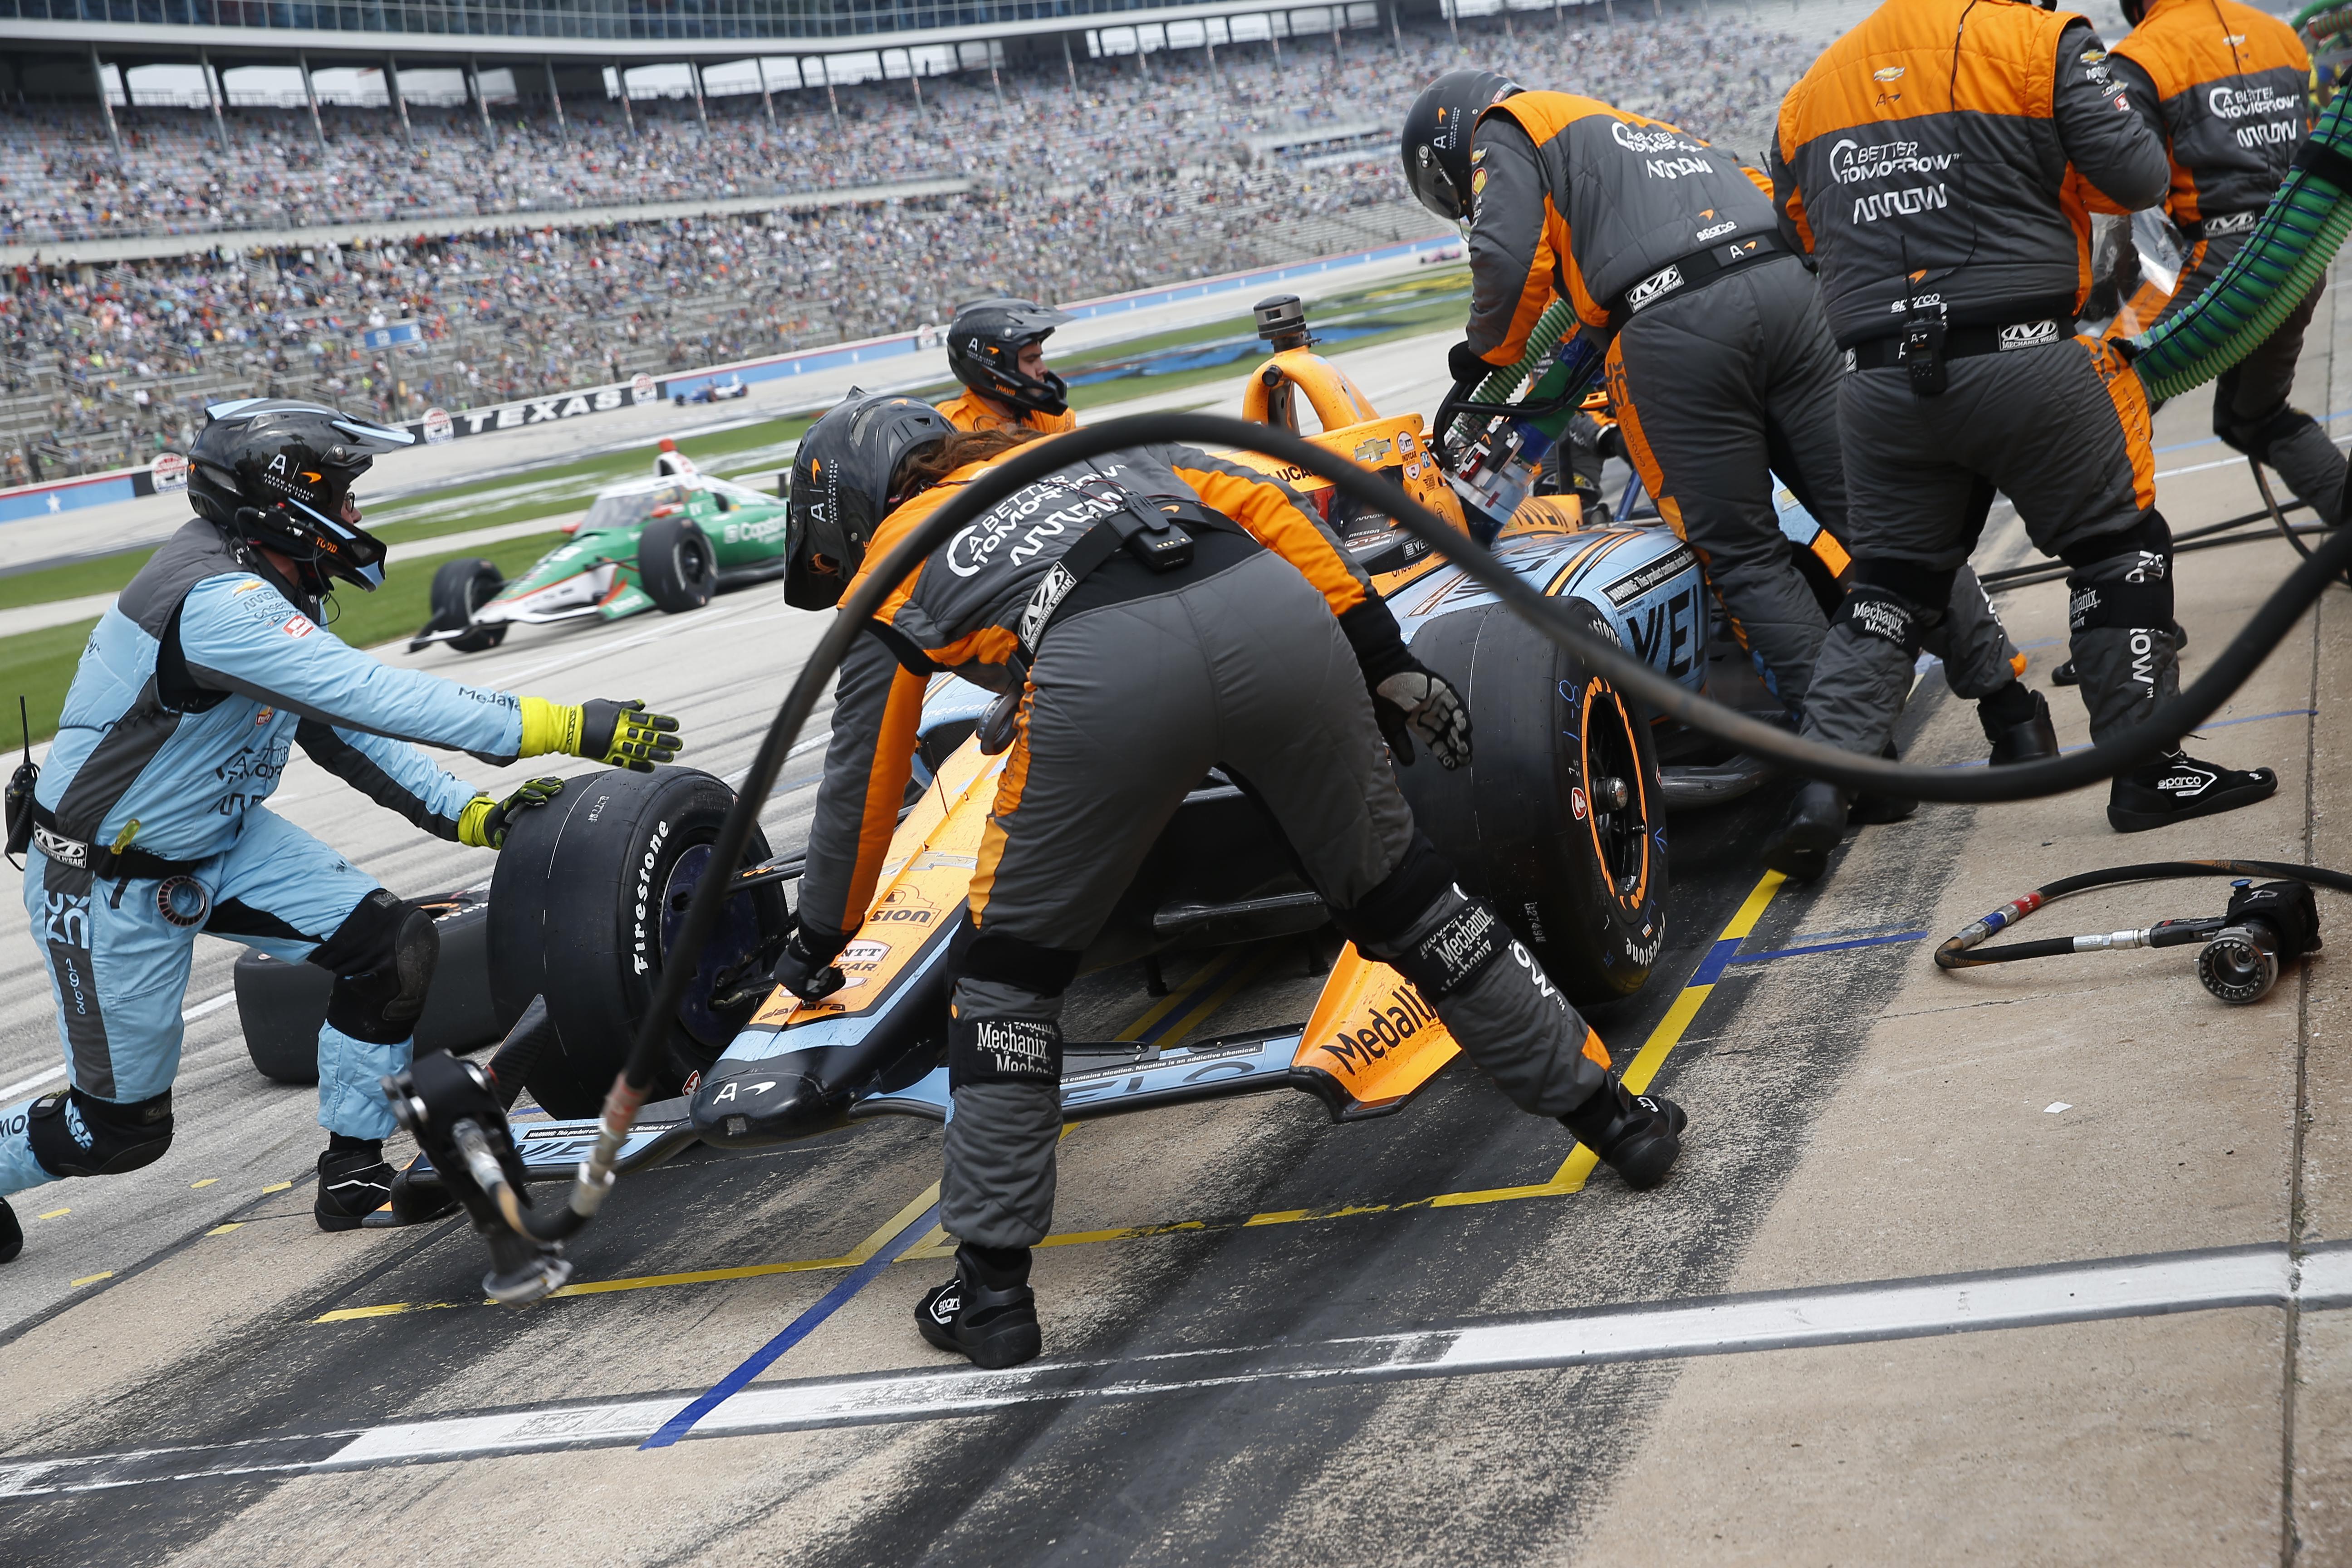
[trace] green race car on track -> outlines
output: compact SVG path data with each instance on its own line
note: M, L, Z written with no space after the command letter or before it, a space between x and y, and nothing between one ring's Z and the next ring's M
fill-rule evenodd
M657 455L654 477L614 485L601 491L568 542L545 554L523 575L508 583L492 563L478 558L453 559L436 572L429 595L434 617L408 644L412 651L437 642L467 654L499 646L514 625L544 625L593 616L608 622L654 607L673 615L701 607L715 593L776 579L784 573L786 504L781 498L695 471L690 462L671 449Z

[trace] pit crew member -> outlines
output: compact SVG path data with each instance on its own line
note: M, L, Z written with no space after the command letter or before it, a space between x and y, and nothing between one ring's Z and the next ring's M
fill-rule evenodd
M1666 1100L1633 1095L1596 1062L1597 1040L1484 901L1466 898L1413 822L1395 782L1376 706L1449 768L1469 760L1467 717L1452 689L1412 658L1387 608L1294 491L1253 469L1188 447L1160 444L1079 463L1022 490L954 537L891 593L844 663L802 886L801 920L774 975L799 998L819 1000L844 983L833 963L869 906L904 787L928 674L947 668L1017 698L1017 725L970 889L967 922L951 949L950 1087L940 1223L960 1243L957 1278L927 1295L916 1314L925 1338L988 1367L1013 1364L1039 1352L1028 1252L1047 1232L1055 1193L1063 995L1087 947L1181 797L1214 763L1234 773L1267 805L1349 936L1418 985L1467 1053L1523 1110L1557 1119L1636 1187L1662 1182L1678 1152L1684 1113ZM794 564L810 550L841 566L824 581L835 595L1013 443L1004 435L957 435L927 405L871 396L836 408L804 437L793 481ZM1171 518L1192 542L1189 562L1156 572L1119 535Z
M1527 89L1497 74L1465 68L1437 78L1406 118L1402 152L1407 184L1433 214L1467 226L1474 291L1471 321L1448 366L1459 383L1517 363L1538 318L1556 298L1568 298L1587 332L1606 342L1608 387L1626 454L1668 522L1699 554L1735 631L1769 689L1794 712L1801 710L1828 622L1820 599L1797 567L1770 498L1775 470L1835 538L1845 531L1846 489L1836 433L1835 390L1842 369L1807 269L1780 237L1759 176L1683 130L1578 96ZM1936 639L1954 690L1975 700L1999 762L2056 754L2044 701L2018 682L2007 637L1979 585L1956 577ZM1870 820L1906 815L1910 806L1874 801Z
M372 799L440 837L496 849L510 820L562 787L543 779L495 800L426 761L410 742L464 750L495 764L557 752L646 770L680 749L676 722L618 701L561 705L388 667L340 641L322 621L323 599L338 579L370 591L383 583L384 546L363 530L351 488L380 453L408 444L407 435L299 400L257 399L215 406L191 455L190 497L197 514L158 550L98 623L78 668L29 814L24 899L54 992L69 1087L0 1111L0 1197L62 1178L119 1174L154 1163L170 1147L183 1003L195 936L208 931L335 976L319 1040L320 1122L328 1133L313 1212L321 1229L350 1230L389 1195L381 1141L394 1124L378 1079L405 1067L438 950L432 920L267 807L294 745ZM21 1230L0 1200L0 1262L21 1250Z
M2141 384L2114 347L2074 331L2090 279L2085 186L2125 210L2154 205L2169 181L2164 147L2116 84L2087 20L2018 0L1889 0L1821 57L1784 100L1771 163L1785 237L1816 258L1830 327L1853 365L1840 390L1839 420L1848 474L1852 584L1824 644L1803 721L1804 734L1857 752L1876 753L1888 742L1912 682L1913 663L1976 542L1994 488L2011 498L2036 546L2070 564L2072 649L2095 739L2125 731L2178 686L2170 533L2156 507L2147 403ZM2272 771L2228 769L2174 752L2112 780L2107 816L2117 831L2137 831L2254 803L2276 791ZM1810 781L1766 844L1766 864L1799 879L1819 877L1846 815L1843 790Z
M959 430L1025 430L1055 435L1076 427L1076 421L1066 402L1066 385L1049 369L1043 344L1055 328L1074 319L1062 311L1024 300L993 297L960 307L948 331L950 368L968 390L941 406L940 411Z
M2165 208L2191 247L2161 321L2216 279L2252 231L2310 128L2310 61L2292 27L2279 18L2232 0L2121 0L2133 30L2111 50L2108 64L2134 109L2165 143L2171 163ZM2325 286L2322 280L2253 353L2218 379L2213 404L2213 430L2227 445L2274 468L2325 524L2340 522L2346 458L2314 418L2288 403L2305 333Z

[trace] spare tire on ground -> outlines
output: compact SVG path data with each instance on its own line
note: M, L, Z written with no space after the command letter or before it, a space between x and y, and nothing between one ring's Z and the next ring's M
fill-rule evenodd
M683 516L655 519L641 532L637 563L641 585L658 608L668 614L685 613L706 605L714 593L718 578L716 553L708 537L693 520Z
M436 570L428 594L432 616L430 630L456 630L468 626L477 611L503 590L506 582L495 563L481 558L462 558L446 562ZM509 627L504 623L470 631L446 645L460 653L480 652L502 644Z
M1471 710L1474 761L1467 769L1447 773L1424 754L1396 772L1420 826L1453 865L1465 889L1487 897L1572 1003L1588 1006L1631 995L1643 985L1664 942L1665 807L1645 712L1585 668L1578 656L1499 605L1488 604L1439 617L1422 627L1411 646L1415 656L1454 685ZM1555 601L1601 637L1615 637L1603 617L1577 599Z
M509 831L491 888L488 943L494 1005L500 1028L510 1026L535 996L544 995L560 1040L534 1064L525 1084L541 1105L561 1118L593 1116L625 1063L693 891L735 794L723 781L698 770L667 766L647 774L614 769L571 780L550 805L523 814ZM683 1005L669 1024L667 1057L652 1091L655 1099L677 1092L687 1076L709 1066L748 1018L751 1005L721 1015L710 1008L714 979L780 944L790 925L782 886L771 881L730 899L719 935L702 955ZM756 830L743 864L765 860L770 848Z
M312 1084L318 1080L317 1040L334 980L327 972L307 963L287 963L249 949L233 965L233 990L248 1053L262 1076L285 1084ZM415 1037L419 1055L440 1049L460 1055L495 1042L501 1034L491 999L488 952L488 909L478 894L457 893L418 901L435 920L440 953Z

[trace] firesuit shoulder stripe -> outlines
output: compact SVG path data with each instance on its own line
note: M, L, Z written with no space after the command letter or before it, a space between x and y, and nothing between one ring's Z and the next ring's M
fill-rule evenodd
M296 740L304 752L331 773L380 805L397 813L423 830L454 843L459 835L457 816L436 811L432 803L400 783L363 750L332 726L311 719L303 719L297 727Z
M1288 487L1245 466L1189 448L1170 452L1170 467L1205 505L1233 519L1265 546L1282 555L1322 594L1335 616L1362 603L1370 595L1370 584L1358 567Z
M1783 155L1793 159L1797 150L1817 138L1862 127L1959 111L2042 120L2052 118L2057 51L2067 25L2085 20L2078 15L1997 0L1970 6L1963 0L1940 0L1922 6L1885 6L1826 49L1788 96L1781 121Z

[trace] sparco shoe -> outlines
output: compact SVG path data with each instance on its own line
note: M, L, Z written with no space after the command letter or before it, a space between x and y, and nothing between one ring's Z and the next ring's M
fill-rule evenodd
M10 1206L5 1199L0 1199L0 1265L15 1259L22 1251L24 1238L20 1226Z
M2276 773L2268 768L2237 770L2198 760L2176 751L2113 779L2107 815L2111 825L2117 832L2137 832L2250 805L2274 795L2278 784Z
M981 1249L960 1247L958 1274L922 1298L915 1311L919 1333L934 1348L962 1354L982 1369L997 1370L1025 1363L1041 1353L1042 1340L1032 1290L1026 1282L1028 1256L1026 1248Z
M330 1147L318 1157L318 1191L313 1214L320 1229L335 1233L358 1228L368 1215L389 1201L393 1171L382 1156L380 1142L331 1135Z
M1846 826L1848 804L1845 793L1833 784L1810 780L1801 786L1786 816L1765 843L1762 856L1767 866L1797 881L1813 881L1823 874L1829 854L1837 845Z
M1979 721L1990 744L1990 763L1996 766L2057 757L2061 752L2046 697L2013 682L2014 691L2008 689L1979 704Z
M1688 1122L1681 1106L1662 1097L1633 1094L1613 1073L1602 1088L1582 1105L1559 1118L1563 1125L1602 1163L1617 1172L1629 1186L1641 1190L1654 1187L1664 1179L1680 1152L1679 1134Z

